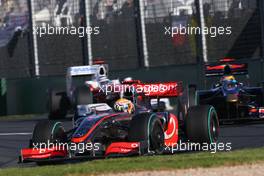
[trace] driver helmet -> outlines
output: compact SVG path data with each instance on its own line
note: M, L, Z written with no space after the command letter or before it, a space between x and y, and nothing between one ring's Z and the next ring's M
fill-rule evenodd
M120 99L116 101L114 105L114 109L119 112L126 112L131 114L132 113L135 111L135 107L133 103L131 103L133 102L129 100L124 98L120 98Z
M127 77L122 81L125 82L133 81L133 78L131 77Z
M233 89L238 86L236 85L238 84L234 76L224 76L222 81L225 89Z
M222 77L222 81L228 81L232 82L233 80L235 83L236 80L234 76L232 75L228 76L224 76Z

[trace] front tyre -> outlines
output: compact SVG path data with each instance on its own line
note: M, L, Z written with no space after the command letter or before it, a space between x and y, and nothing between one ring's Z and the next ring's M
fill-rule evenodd
M30 142L30 147L37 146L37 148L39 148L43 149L44 145L47 148L51 147L47 145L51 144L63 144L67 142L67 135L61 123L62 122L57 122L46 120L44 120L37 123L34 128L32 138ZM46 161L41 161L37 162L37 165L40 165L51 164L52 162L51 163Z
M204 143L208 143L209 144L217 142L219 134L219 123L216 111L214 107L209 105L200 105L202 106L198 106L190 107L187 114L186 121L186 131L187 137L190 141L191 142Z
M163 152L165 144L164 143L164 132L162 124L159 118L154 114L151 114L146 113L142 114L138 114L133 117L130 123L130 129L129 127L128 137L129 141L138 142L145 141L148 143L148 147L146 152L153 151L158 154L160 154Z
M34 128L32 138L32 143L39 144L46 144L51 143L66 142L67 136L61 122L57 122L46 120L44 120L37 123Z

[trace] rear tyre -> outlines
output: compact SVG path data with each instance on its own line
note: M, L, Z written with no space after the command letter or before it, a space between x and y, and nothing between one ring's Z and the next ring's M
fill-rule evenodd
M139 114L134 116L131 121L130 124L130 128L128 133L128 137L129 141L137 142L146 141L148 146L146 150L144 152L148 153L149 151L153 151L158 154L160 154L163 152L165 144L164 143L164 132L162 124L159 118L154 114L151 114L145 113L143 114Z
M63 92L51 90L50 92L49 90L49 99L48 103L49 113L49 119L51 120L62 119L66 117L68 109L70 108L70 102L66 94L66 92Z
M186 130L187 138L191 141L189 142L203 143L207 143L209 144L217 142L219 134L219 123L216 111L213 106L207 105L200 105L202 106L198 106L190 107L187 114L186 121Z
M78 87L75 92L75 103L76 107L78 105L85 105L92 104L93 102L93 95L89 88L86 86L80 86L82 87Z
M181 139L185 139L186 138L185 135L186 137L185 132L186 131L185 128L186 130L185 121L186 115L184 107L179 98L177 101L175 114L176 114L178 119L180 131L179 129L179 137L180 135Z
M188 108L194 106L198 105L197 104L196 88L196 85L189 85L188 88L188 93L187 91L188 97Z
M185 112L184 107L180 99L178 99L176 104L176 108L175 113L177 116L179 121L182 122L184 121L186 113L185 115Z

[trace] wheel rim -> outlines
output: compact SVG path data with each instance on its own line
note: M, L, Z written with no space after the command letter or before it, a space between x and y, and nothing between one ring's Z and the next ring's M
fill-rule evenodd
M214 113L212 113L210 123L210 132L212 140L211 142L216 142L218 138L219 134L219 127L217 117L218 116Z
M51 138L52 142L58 143L62 142L63 144L66 140L66 137L64 128L60 125L56 126L56 125L55 123L54 129L52 131L52 136L51 134L52 140ZM60 124L59 122L58 124Z
M161 153L163 151L164 145L164 133L162 128L159 123L155 123L151 136L151 149L155 150L157 153Z

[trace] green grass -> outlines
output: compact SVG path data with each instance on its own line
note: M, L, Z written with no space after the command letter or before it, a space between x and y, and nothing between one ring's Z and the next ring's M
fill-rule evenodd
M55 165L39 167L27 168L16 168L0 169L0 175L7 176L11 175L22 176L36 176L34 175L43 176L47 176L54 175L58 176L71 175L90 175L110 173L119 173L132 171L159 170L186 169L184 168L211 167L237 165L264 162L264 148L259 148L257 149L248 149L230 152L217 153L215 154L205 152L188 154L180 154L170 155L154 156L136 157L111 159L97 160L74 164Z

